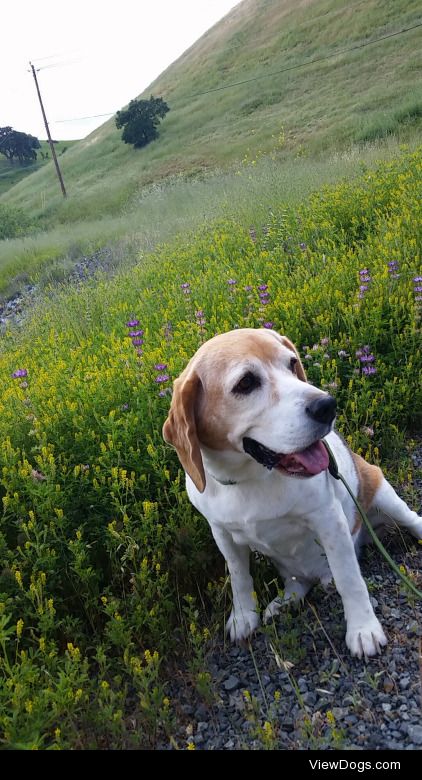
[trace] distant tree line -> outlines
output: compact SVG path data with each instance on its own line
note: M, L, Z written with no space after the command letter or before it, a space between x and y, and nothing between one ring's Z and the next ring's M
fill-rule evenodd
M37 160L37 151L41 146L39 140L35 137L26 133L13 130L9 125L5 127L0 127L0 154L4 155L12 164L16 159L22 164Z
M159 136L157 128L161 120L170 109L164 100L160 97L156 98L151 96L149 100L139 100L135 99L130 102L128 108L117 112L116 117L116 125L119 129L123 127L122 140L126 143L133 144L134 148L142 148Z

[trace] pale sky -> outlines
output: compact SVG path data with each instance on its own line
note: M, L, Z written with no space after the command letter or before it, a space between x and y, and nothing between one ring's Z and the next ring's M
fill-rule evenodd
M105 116L92 119L78 118L115 112L141 93L168 65L176 59L208 29L238 4L239 0L112 0L72 0L69 4L57 0L23 0L15 5L9 2L3 6L1 17L0 56L0 126L9 126L45 140L46 134L32 74L28 72L30 60L39 70L38 79L52 137L58 140L83 138L109 118Z

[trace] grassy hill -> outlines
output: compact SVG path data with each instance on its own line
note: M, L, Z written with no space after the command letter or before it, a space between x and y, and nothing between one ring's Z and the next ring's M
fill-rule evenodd
M4 194L16 184L29 175L37 171L46 165L51 161L51 153L47 141L40 141L41 147L37 155L37 160L33 163L21 166L16 163L12 165L4 156L0 156L0 195ZM73 140L71 141L60 141L55 144L56 154L59 157L72 146L79 142Z
M162 95L172 108L162 125L160 140L137 152L122 143L113 118L67 152L63 160L63 171L69 198L63 201L51 164L14 186L3 198L28 210L43 226L120 214L137 208L143 189L151 183L228 167L242 159L250 161L271 153L281 159L290 155L314 156L329 149L342 148L399 132L406 138L406 132L420 122L422 103L420 27L369 45L363 45L419 23L422 19L419 0L244 0L171 65L143 94ZM305 66L309 60L320 60Z

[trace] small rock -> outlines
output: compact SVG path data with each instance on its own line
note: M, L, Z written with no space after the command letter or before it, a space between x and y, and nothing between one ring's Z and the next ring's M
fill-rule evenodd
M408 736L414 744L418 745L422 745L422 726L418 725L409 725L407 729Z
M239 678L234 675L230 675L226 681L224 682L223 686L226 691L230 691L235 690L240 686L240 682Z

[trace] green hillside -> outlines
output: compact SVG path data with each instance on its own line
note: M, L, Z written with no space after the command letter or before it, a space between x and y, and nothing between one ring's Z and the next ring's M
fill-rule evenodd
M51 153L47 141L40 141L41 148L38 152L36 161L27 165L11 164L4 156L0 156L0 195L4 194L20 181L46 165L51 161ZM78 142L73 141L64 141L56 142L55 147L57 156L63 155L65 151Z
M366 46L370 42L416 25L422 21L420 0L244 0L178 59L143 94L162 95L172 109L162 124L159 140L138 152L123 144L112 119L67 152L63 160L63 171L69 198L63 202L51 163L16 185L1 200L26 208L43 226L125 213L136 207L144 186L172 176L191 176L206 171L230 167L233 163L273 153L279 157L294 155L314 156L327 150L339 149L399 132L403 138L420 122L422 103L420 27ZM305 66L310 59L319 61Z

